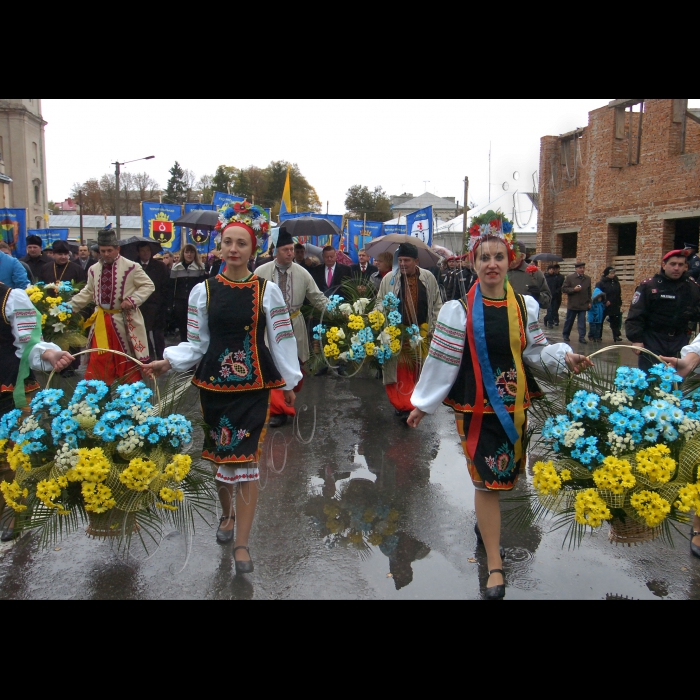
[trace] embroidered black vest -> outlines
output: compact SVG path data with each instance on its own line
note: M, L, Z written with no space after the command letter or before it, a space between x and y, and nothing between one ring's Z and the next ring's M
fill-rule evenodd
M205 390L220 392L240 392L285 386L285 380L281 377L265 344L266 318L262 305L266 282L255 276L243 283L232 282L220 275L206 281L208 317L210 340L209 348L196 371L193 384Z
M6 316L6 305L12 288L0 283L0 308L1 312L0 325L0 355L3 359L0 363L0 392L13 392L20 364L20 358L17 358L12 327Z
M487 380L490 371L506 407L510 411L514 411L517 385L517 373L521 363L516 361L511 354L507 300L495 301L484 298L484 327L491 368L481 368L483 380ZM478 358L472 358L468 338L466 338L462 361L457 379L444 403L459 412L470 413L475 411L476 385L474 362L478 362ZM524 319L528 318L523 296L516 294L519 329L521 341L521 349L525 350L526 342ZM528 383L524 406L529 408L531 381L526 371ZM484 389L484 413L494 413ZM460 302L467 308L466 302Z

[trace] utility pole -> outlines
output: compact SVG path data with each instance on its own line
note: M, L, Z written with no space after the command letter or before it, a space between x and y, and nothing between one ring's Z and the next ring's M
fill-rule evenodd
M115 205L116 231L117 240L121 240L120 231L120 163L116 161L115 166L116 166L115 173L115 190L116 194Z
M467 234L468 230L467 225L468 210L469 210L468 204L469 178L465 176L464 181L464 201L463 224L463 239L462 252L466 251L467 245Z
M83 193L80 189L78 193L79 197L79 205L80 213L79 218L80 224L80 245L84 245L84 231L83 208Z

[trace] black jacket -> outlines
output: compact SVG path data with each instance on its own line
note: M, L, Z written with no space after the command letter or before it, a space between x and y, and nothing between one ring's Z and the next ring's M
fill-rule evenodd
M86 274L79 264L72 262L67 262L64 266L49 262L42 267L39 271L37 280L46 283L51 283L56 282L58 278L62 281L84 282L86 279Z
M565 279L563 275L559 273L554 274L546 273L545 276L545 280L549 288L552 298L557 297L555 296L561 297L562 293L562 289Z
M143 305L157 308L159 313L165 314L169 306L169 296L170 272L167 267L162 261L151 259L146 266L142 264L143 269L154 284L155 288L154 292L150 295Z
M700 287L685 274L680 280L672 280L660 273L642 282L636 289L625 325L625 332L630 342L645 343L645 335L649 332L666 334L670 336L679 335L687 333L689 323L694 323L700 320Z
M619 280L616 277L612 279L605 277L598 282L597 286L601 291L605 293L607 301L611 303L609 307L610 310L619 311L622 305L621 288Z
M351 267L337 263L336 264L330 289L327 284L327 269L325 265L319 265L309 271L321 292L328 296L335 294L343 296L341 292L340 287L344 280L352 277Z
M351 278L358 278L362 276L368 279L372 276L371 275L378 271L378 269L375 265L368 264L364 273L362 273L360 264L356 264L351 266Z

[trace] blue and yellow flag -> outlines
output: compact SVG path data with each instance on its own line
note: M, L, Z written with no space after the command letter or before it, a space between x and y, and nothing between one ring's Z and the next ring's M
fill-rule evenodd
M282 215L291 213L291 207L292 209L291 200L290 175L291 166L288 168L285 185L283 190L282 199L280 207L280 218Z

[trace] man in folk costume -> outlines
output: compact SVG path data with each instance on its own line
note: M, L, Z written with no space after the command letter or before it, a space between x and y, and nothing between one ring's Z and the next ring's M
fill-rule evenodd
M100 261L88 269L86 287L73 297L72 304L75 313L91 302L95 303L96 311L85 323L85 328L92 326L88 342L89 347L122 352L146 364L150 360L148 342L144 321L139 308L154 291L154 285L140 264L121 257L115 231L107 229L98 232ZM129 359L109 352L91 353L85 378L102 380L109 384L120 378L131 383L141 380L135 363Z
M294 264L295 247L291 235L281 226L276 244L276 253L275 260L256 268L255 273L261 278L275 283L280 287L291 318L294 335L296 339L299 362L301 367L308 360L310 355L308 335L305 320L301 313L301 308L306 299L320 311L325 310L328 300L318 287L308 270L300 264ZM271 394L270 427L279 427L287 422L287 417L295 415L295 409L284 402L283 390L273 389ZM303 382L303 378L293 391L300 392Z
M398 310L405 325L417 325L427 337L432 336L442 304L442 299L435 276L429 271L421 269L418 265L418 248L410 243L401 243L395 255L395 270L384 277L379 288L378 297L380 305L384 307L382 301L389 293L393 293L401 301ZM394 407L397 416L406 421L414 407L411 403L411 396L420 375L423 359L417 347L415 362L409 363L402 357L394 358L386 363L383 374L384 383L388 397Z

